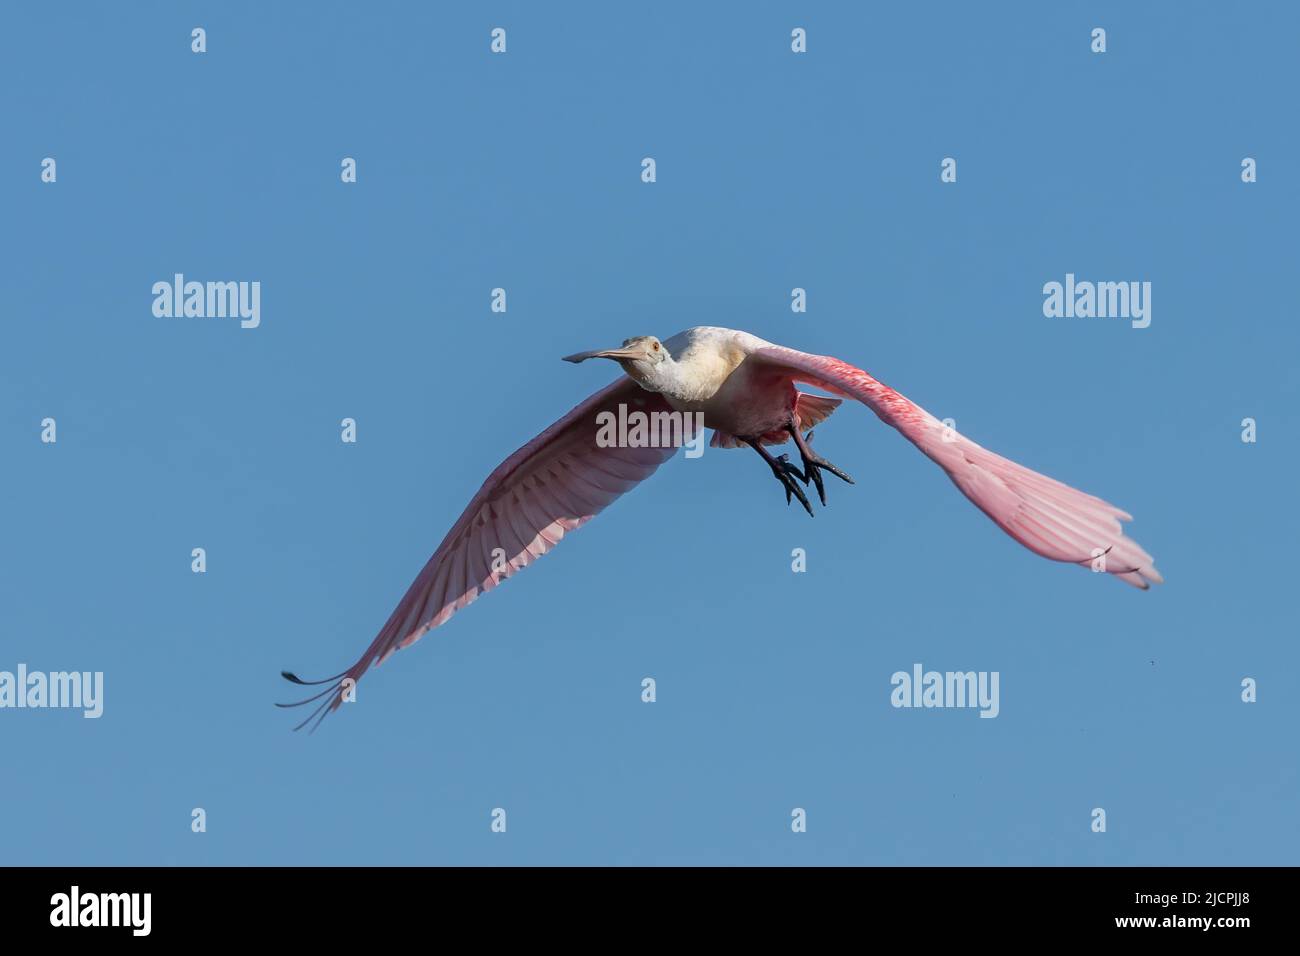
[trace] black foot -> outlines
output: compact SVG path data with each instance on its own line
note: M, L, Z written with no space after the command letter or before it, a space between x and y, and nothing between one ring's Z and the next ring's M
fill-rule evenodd
M790 504L792 497L797 498L810 516L814 514L807 496L795 480L807 482L802 471L789 460L788 455L783 454L773 459L772 469L774 474L781 482L785 489L787 504Z
M804 466L802 476L805 483L810 480L817 490L822 505L826 505L826 497L821 471L828 471L848 484L855 484L854 480L843 471L814 452L810 446L814 431L810 430L806 436L800 436L798 429L791 426L789 430L801 454Z

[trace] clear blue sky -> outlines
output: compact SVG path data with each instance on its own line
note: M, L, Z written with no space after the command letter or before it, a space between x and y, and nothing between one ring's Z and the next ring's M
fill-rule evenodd
M1297 13L1291 4L649 4L183 4L9 4L0 31L4 320L1 324L0 668L104 671L105 714L0 710L4 863L471 863L1281 864L1297 862L1296 444ZM612 376L612 366L561 364L560 355L702 324L727 325L859 364L986 446L1120 504L1169 582L1150 593L1035 557L995 529L932 464L862 407L844 407L818 433L818 448L858 478L809 521L747 449L677 458L545 559L361 681L358 699L311 737L292 733L280 668L331 674L357 657L484 477L507 454ZM889 678L914 665L1000 672L1001 714L892 709ZM261 326L152 316L151 285L173 276L262 282ZM1043 317L1043 283L1079 279L1152 282L1152 323ZM487 51L494 26L508 29L507 55ZM359 182L340 183L342 157L357 158ZM808 54L789 51L793 27L808 29ZM339 441L341 418L358 420L357 444ZM44 417L58 420L57 445L39 442ZM492 808L507 809L508 833L489 832ZM207 28L207 54L189 52L194 26ZM508 289L508 313L489 312L495 286ZM808 289L808 313L789 310L794 286ZM946 156L958 159L958 183L938 181ZM190 573L193 547L207 549L208 573ZM1108 30L1106 54L1088 50L1094 26ZM790 832L793 807L808 810L808 833ZM807 549L808 573L790 572L792 548ZM1107 833L1089 831L1092 807L1107 810ZM644 676L658 680L658 702L640 702ZM644 156L657 159L657 183L639 181ZM1258 183L1240 182L1245 156L1258 160ZM1259 703L1240 702L1246 676L1258 680ZM57 183L39 182L44 157L57 159ZM1258 420L1258 442L1239 440L1245 416ZM207 810L207 833L190 832L193 807Z

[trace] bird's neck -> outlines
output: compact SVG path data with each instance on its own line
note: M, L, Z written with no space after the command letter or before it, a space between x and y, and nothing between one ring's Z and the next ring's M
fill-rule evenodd
M621 363L626 373L647 390L675 397L684 397L687 390L685 367L668 356L648 371L638 367L633 362Z

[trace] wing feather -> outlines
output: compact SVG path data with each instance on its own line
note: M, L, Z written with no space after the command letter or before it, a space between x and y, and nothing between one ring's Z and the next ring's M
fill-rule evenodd
M370 666L384 662L394 651L408 646L504 580L551 550L560 540L652 474L676 449L672 447L602 447L597 443L598 417L603 411L618 415L620 405L632 405L648 414L672 411L662 396L644 391L633 380L623 377L593 395L510 456L492 472L425 565L362 656L334 680L333 693L308 720L320 720L342 703L345 679L358 680ZM494 549L504 550L505 569L494 570Z
M1164 583L1150 555L1124 533L1121 522L1132 520L1128 513L1103 500L1027 468L986 449L948 427L919 406L855 366L835 358L765 344L751 352L749 358L784 370L792 381L807 383L864 403L884 422L895 428L944 470L960 491L1015 540L1036 553L1053 560L1090 567L1100 559L1105 571L1136 587L1147 589L1151 583Z

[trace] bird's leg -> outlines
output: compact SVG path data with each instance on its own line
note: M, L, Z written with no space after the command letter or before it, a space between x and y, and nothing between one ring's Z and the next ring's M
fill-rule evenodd
M806 436L801 436L797 423L791 423L786 426L786 430L791 434L802 457L805 484L810 479L815 486L822 504L827 504L822 477L820 473L823 468L847 483L854 484L853 479L840 469L815 453L809 445L814 433L810 430Z
M799 468L793 464L785 454L775 457L763 447L761 439L749 438L742 438L742 440L755 449L771 468L775 477L780 481L785 489L787 504L791 501L792 496L798 499L809 515L813 516L813 511L807 497L794 479L805 480Z

